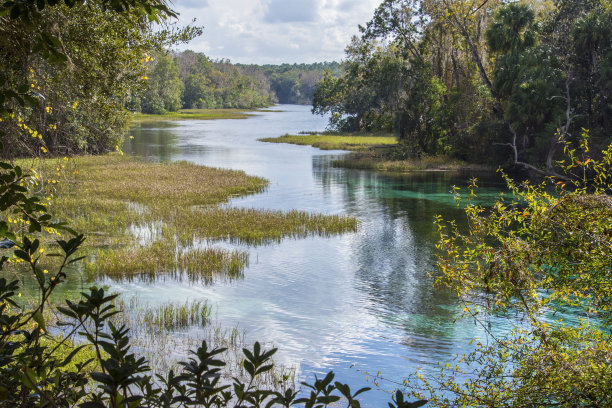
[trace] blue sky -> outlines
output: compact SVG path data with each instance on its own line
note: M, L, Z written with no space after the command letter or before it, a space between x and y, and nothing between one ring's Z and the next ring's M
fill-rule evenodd
M203 35L186 45L181 45L178 49L189 49L205 53L213 59L228 58L233 62L246 63L280 63L338 61L343 58L345 47L352 36L358 33L357 25L366 23L382 0L174 0L173 8L181 14L180 23L189 24L195 17L197 25L205 26Z

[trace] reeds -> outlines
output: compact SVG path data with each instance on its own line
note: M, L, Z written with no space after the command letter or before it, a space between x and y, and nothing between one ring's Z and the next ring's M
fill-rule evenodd
M205 327L210 320L212 310L210 304L205 301L192 300L180 305L169 303L146 307L136 311L135 319L139 327L152 331L172 331L186 329L192 326Z
M245 332L237 327L225 328L212 321L212 307L207 301L189 300L183 303L165 303L158 305L151 305L144 303L137 296L126 299L119 297L115 304L122 312L112 317L113 323L118 326L124 324L130 328L131 343L138 353L147 359L154 372L166 372L170 369L178 369L176 362L189 357L189 350L196 349L204 339L211 346L222 347L228 349L220 356L228 364L223 370L224 379L230 382L233 377L246 378L247 376L242 365L243 358L242 349L250 346L246 341ZM279 390L295 386L296 369L275 364L275 368L258 379L260 385Z

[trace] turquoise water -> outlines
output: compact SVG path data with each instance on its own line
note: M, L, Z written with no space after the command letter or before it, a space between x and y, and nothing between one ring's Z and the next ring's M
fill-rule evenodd
M326 152L310 147L257 142L258 138L325 129L326 119L310 115L308 106L280 105L277 112L262 112L245 120L190 121L142 124L133 128L123 152L158 161L186 160L209 166L238 169L271 180L266 192L230 201L231 206L286 210L297 209L328 214L346 214L359 219L359 231L329 238L287 239L278 244L250 247L250 264L241 280L228 282L223 280L207 285L164 279L154 283L105 281L111 288L151 303L192 299L207 300L214 305L216 321L227 327L238 326L246 331L249 343L256 340L279 347L279 362L296 368L302 379L311 380L313 374L334 370L338 380L349 383L353 389L367 385L365 371L401 381L419 367L434 373L436 361L448 362L457 354L470 351L469 340L476 336L485 337L481 329L468 321L454 322L460 312L453 295L433 289L429 272L433 271L433 252L436 235L433 218L436 214L461 219L450 192L452 185L465 186L472 175L480 178L480 198L485 202L495 197L504 184L495 175L440 172L388 175L371 172L333 168L330 162L344 152ZM363 398L368 406L386 406L389 395L383 391L370 391ZM380 388L392 389L394 384L382 382ZM229 242L218 245L233 247Z

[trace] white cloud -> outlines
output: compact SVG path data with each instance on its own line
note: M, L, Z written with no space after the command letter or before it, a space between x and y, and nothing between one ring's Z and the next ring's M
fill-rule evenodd
M358 33L358 24L365 24L371 17L380 0L209 0L205 1L189 0L176 0L173 7L181 14L180 21L186 24L196 17L196 24L205 26L203 36L178 48L204 52L213 59L228 58L233 62L248 63L292 63L340 60L344 55L344 49L352 36Z
M283 0L271 0L267 7L267 10L264 16L264 21L270 23L304 22L313 22L317 19L318 3L314 0L295 0L291 1Z

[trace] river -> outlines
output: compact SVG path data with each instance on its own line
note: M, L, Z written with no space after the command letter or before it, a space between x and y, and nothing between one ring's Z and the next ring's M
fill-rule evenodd
M426 372L434 373L436 361L449 362L456 354L470 351L469 340L485 334L472 321L454 321L461 313L455 296L432 288L433 254L436 232L433 222L434 215L441 214L448 218L461 217L450 193L452 185L465 186L470 175L446 172L432 172L390 175L373 172L332 168L331 161L345 152L319 150L311 147L257 142L258 138L278 136L287 133L323 130L327 119L310 114L308 106L278 105L275 112L260 112L247 119L145 123L134 127L123 152L157 160L185 160L208 166L237 169L268 179L271 183L265 192L233 200L231 206L285 210L296 209L328 214L346 214L359 219L359 231L329 238L285 239L281 243L249 247L250 263L241 280L216 282L209 286L165 279L162 283L105 281L113 290L136 295L145 301L154 303L189 299L208 300L214 307L215 318L223 326L244 328L249 343L256 340L279 347L277 362L296 368L302 380L313 380L313 374L334 370L337 379L350 384L352 389L367 385L365 371L400 381L420 367ZM501 189L501 181L492 176L479 175L482 199L489 200ZM370 391L361 398L369 406L385 406L391 396L383 391ZM392 389L393 384L382 381L379 388Z

